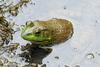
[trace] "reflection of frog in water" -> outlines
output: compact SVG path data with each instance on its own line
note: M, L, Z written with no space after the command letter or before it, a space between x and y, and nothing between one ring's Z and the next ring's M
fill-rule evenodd
M64 42L69 39L70 39L73 33L73 27L71 22L67 20L63 19L51 19L47 21L29 21L22 27L21 36L23 39L30 41L35 44L39 44L39 46L48 46L54 44L58 44Z

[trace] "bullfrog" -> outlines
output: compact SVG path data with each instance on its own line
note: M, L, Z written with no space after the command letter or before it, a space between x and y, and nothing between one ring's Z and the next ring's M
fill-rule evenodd
M54 18L47 20L43 21L41 20L31 21L27 21L25 25L22 25L21 30L21 37L25 40L29 41L34 44L41 46L51 46L55 44L59 44L64 42L71 38L73 34L73 27L72 22L65 19Z

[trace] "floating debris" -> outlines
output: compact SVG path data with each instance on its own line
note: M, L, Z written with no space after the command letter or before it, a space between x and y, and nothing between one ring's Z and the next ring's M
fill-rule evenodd
M88 53L86 56L87 59L94 59L95 57L93 53Z
M12 33L13 35L13 30L11 26L7 20L2 16L1 18L0 16L0 45L6 44L10 43L8 42L13 39Z
M54 18L56 19L52 19L45 21L28 21L22 28L21 36L22 38L31 42L32 42L32 43L37 45L38 44L40 46L50 46L56 44L58 44L64 42L72 37L73 33L73 26L71 22L67 20L63 19L58 19Z
M44 64L40 67L46 67L46 64Z
M2 66L9 62L7 58L3 57L0 57L0 66Z
M80 65L75 65L75 67L80 67Z
M49 61L46 62L49 63Z
M68 65L64 65L64 67L70 67Z
M0 66L3 66L3 63L1 59L0 60Z
M11 51L12 53L12 51L17 49L19 45L19 43L11 43L9 47L9 51Z
M18 14L18 9L13 8L9 10L9 13L13 16L17 16Z
M31 63L33 64L29 64L22 66L25 67L38 67L38 64Z
M0 3L0 14L4 15L7 11L8 12L9 7L12 5L12 1L10 0L1 0Z
M68 7L64 6L64 10L68 9L66 8Z
M0 47L0 55L6 52L11 53L15 50L16 50L19 45L19 43L12 43L13 45L6 46Z
M100 52L96 52L96 54L100 56Z
M20 8L24 5L25 5L32 0L20 0L17 4L13 5L13 3L12 5L13 1L9 3L9 5L6 4L11 0L8 1L4 1L4 5L3 3L0 7L0 14L4 14L8 12L13 16L17 16L19 11L19 7ZM2 0L2 1L3 1L4 0Z
M56 59L59 59L59 57L57 56L53 57Z
M10 43L12 44L2 46L1 48L0 46L0 61L2 61L3 65L3 67L7 66L8 67L18 67L19 64L17 62L13 61L15 59L11 60L9 60L15 57L18 57L18 54L15 54L17 49L19 45L19 43Z
M17 16L18 12L18 9L27 3L31 1L29 0L20 0L20 2L15 5L11 7L9 7L9 11L8 9L9 13L10 13L14 16Z
M9 62L3 66L12 67L18 67L18 64L15 62Z

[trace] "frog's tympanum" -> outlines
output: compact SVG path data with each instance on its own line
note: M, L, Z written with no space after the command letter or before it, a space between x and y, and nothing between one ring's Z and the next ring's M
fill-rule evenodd
M21 29L21 36L22 38L35 44L39 44L41 46L50 46L54 44L58 44L64 42L72 37L73 31L73 26L71 22L67 20L63 19L58 19L54 18L56 19L52 19L45 21L38 21L40 20L34 21L30 21L26 22L26 25L23 25Z

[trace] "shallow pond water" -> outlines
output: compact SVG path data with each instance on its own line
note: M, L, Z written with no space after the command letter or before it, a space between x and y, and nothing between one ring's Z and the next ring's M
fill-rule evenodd
M72 0L38 0L32 0L32 3L28 3L27 5L22 7L19 11L19 14L15 17L11 16L7 18L10 22L10 19L13 23L14 21L17 25L21 25L25 24L26 21L31 20L45 20L53 18L63 18L72 21L74 28L74 33L73 37L69 40L56 46L50 47L53 49L51 53L43 59L43 64L46 64L47 67L67 67L65 66L74 67L99 67L100 65L100 34L100 29L99 31L100 25L100 1L98 0L76 0L78 1ZM11 43L20 43L20 45L24 45L29 42L24 40L20 37L20 33L19 31L14 34L14 38L12 42L11 40ZM21 58L17 58L17 59L13 61L16 61L22 64L21 66L24 65L24 62L19 62L21 61L17 60ZM19 52L20 51L18 48L17 52ZM90 55L91 53L92 55L92 56ZM13 59L17 57L12 58ZM59 59L56 58L60 57L59 58Z

